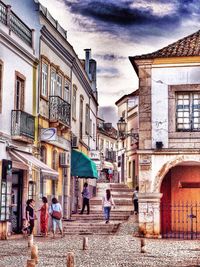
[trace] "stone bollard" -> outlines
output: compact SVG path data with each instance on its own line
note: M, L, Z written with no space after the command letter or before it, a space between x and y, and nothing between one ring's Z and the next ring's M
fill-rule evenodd
M37 265L38 263L38 246L37 245L33 245L31 248L31 259L33 259Z
M72 252L68 252L67 255L67 267L75 267L75 262L74 253Z
M27 267L35 267L36 266L35 261L34 259L29 259L31 260L27 260Z
M83 237L83 250L87 250L88 248L88 237Z
M146 240L142 238L141 241L141 251L139 252L143 253L146 253Z
M29 235L31 236L28 236L28 247L32 247L33 245L33 235Z

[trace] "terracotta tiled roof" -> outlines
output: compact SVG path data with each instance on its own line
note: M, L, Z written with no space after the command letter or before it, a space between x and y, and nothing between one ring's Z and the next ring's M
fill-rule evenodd
M173 43L163 48L152 53L130 57L129 58L133 60L140 59L151 59L158 58L177 57L196 56L200 56L200 30L196 32Z

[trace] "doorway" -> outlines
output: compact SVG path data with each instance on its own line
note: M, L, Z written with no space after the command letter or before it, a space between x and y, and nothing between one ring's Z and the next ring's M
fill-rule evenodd
M12 177L12 200L11 213L11 222L12 232L15 233L20 233L22 228L22 202L23 184L23 172L21 171L16 171L18 172L13 172Z

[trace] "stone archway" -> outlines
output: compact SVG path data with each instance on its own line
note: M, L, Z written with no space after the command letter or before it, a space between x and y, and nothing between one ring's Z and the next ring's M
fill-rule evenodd
M183 155L176 158L164 164L160 170L156 178L154 185L154 190L158 190L162 195L160 211L161 219L161 232L162 236L167 237L185 238L183 237L187 235L187 238L193 238L192 235L200 232L199 218L200 212L200 192L200 161L198 155L187 156Z
M160 193L160 190L162 182L165 176L171 168L175 167L177 165L182 164L188 162L194 162L199 164L200 166L200 155L196 154L192 155L183 155L177 156L175 159L173 156L172 160L167 161L160 169L157 174L154 180L152 191L155 192Z

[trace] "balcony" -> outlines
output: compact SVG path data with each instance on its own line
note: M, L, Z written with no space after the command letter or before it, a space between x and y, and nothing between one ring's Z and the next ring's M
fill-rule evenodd
M61 130L66 127L70 128L70 120L71 108L70 104L58 96L50 96L49 99L49 119L52 124L53 122L53 126L57 127L61 126Z
M116 162L116 151L114 151L111 149L112 150L107 149L106 152L105 156L105 160L114 163L112 162Z
M7 26L8 26L9 30L13 32L23 41L29 46L32 47L32 36L33 32L15 13L11 11L11 7L6 5L0 0L0 22Z
M33 142L34 138L35 128L35 117L32 115L20 110L12 110L11 115L11 131L12 139L20 141L31 142L29 143Z

